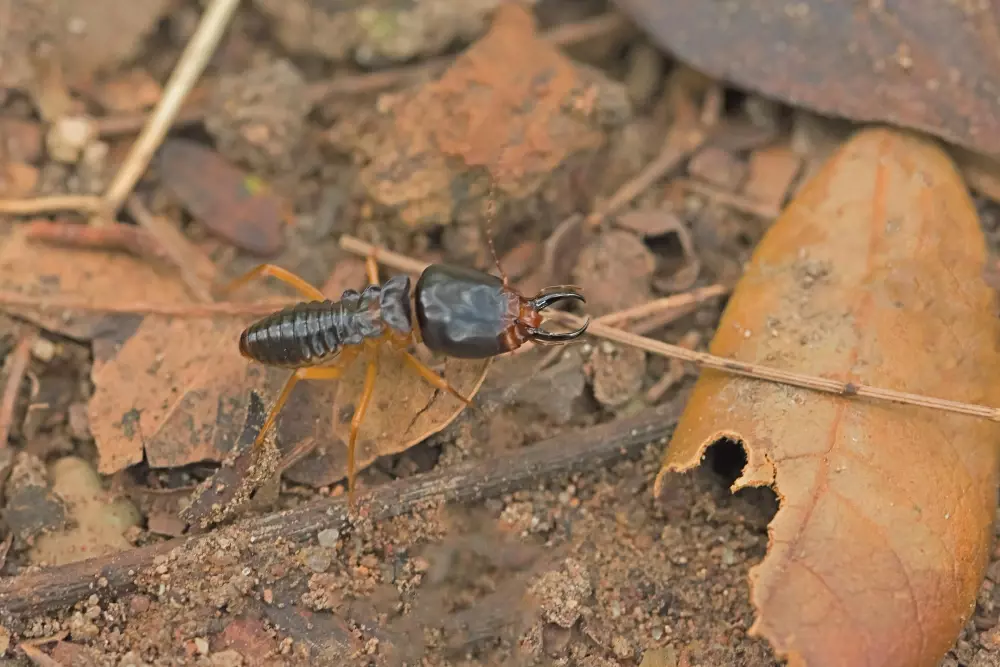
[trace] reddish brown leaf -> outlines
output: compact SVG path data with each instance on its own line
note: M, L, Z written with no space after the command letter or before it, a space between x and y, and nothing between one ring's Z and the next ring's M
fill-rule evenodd
M64 308L45 308L46 299L73 299L85 303L122 303L135 302L158 303L191 303L183 282L177 279L175 270L165 264L152 262L120 253L63 248L29 240L24 226L17 226L3 240L0 249L0 291L38 300L38 307L4 305L6 311L30 320L41 327L64 335L87 340L116 326L118 322L130 318L112 317L93 311L70 312Z
M666 454L658 488L670 472L697 467L706 448L721 437L741 441L749 461L733 488L772 486L782 504L770 527L769 554L751 573L752 599L758 614L751 633L765 637L793 666L914 667L938 665L972 611L989 554L997 496L998 424L928 409L848 399L704 371ZM710 348L713 354L847 381L989 405L1000 405L999 324L992 311L993 295L980 277L987 255L975 210L953 163L929 141L885 130L868 130L850 140L800 193L763 239L730 302Z
M753 151L749 164L749 175L742 192L752 200L774 211L781 211L792 185L802 166L802 160L790 147L783 145L775 145Z
M464 410L464 404L450 394L437 391L411 370L394 351L385 349L379 353L379 376L357 442L357 469L362 470L378 458L405 451L450 424ZM288 408L288 415L279 427L281 441L299 443L303 446L318 445L317 449L286 473L291 480L316 486L328 485L346 476L346 447L355 405L361 393L366 365L359 360L339 383L327 387L304 385L296 389L298 401ZM475 396L485 379L489 365L488 361L447 359L440 372L464 396Z
M215 235L242 249L263 257L277 256L285 246L284 225L289 213L286 203L261 182L238 169L217 153L193 141L174 139L164 142L159 158L163 183L195 218Z
M987 153L1000 153L1000 116L996 112L996 89L1000 88L1000 76L995 66L1000 50L996 37L996 7L994 3L860 3L805 0L794 4L758 2L690 2L686 0L615 0L663 48L704 73L788 103L807 107L820 113L863 121L885 122L926 131L953 142Z
M180 466L203 460L220 460L232 447L243 425L250 391L254 389L271 400L284 374L274 371L266 371L242 358L236 346L240 331L249 322L241 318L172 318L149 315L129 338L119 346L107 344L96 346L92 376L96 389L89 405L91 427L99 452L99 472L111 474L142 460L144 452L151 467Z
M146 458L151 467L175 467L203 460L220 461L231 450L245 424L251 391L258 391L269 408L289 373L247 362L239 353L237 343L240 331L249 322L241 318L174 318L148 316L131 336L120 345L105 343L95 346L93 378L96 388L88 410L100 457L99 470L108 475ZM380 374L359 441L358 470L379 456L403 450L449 424L465 407L452 396L438 393L406 366L399 356L386 353L381 356ZM325 455L333 458L322 466L306 464L327 483L343 478L346 449L336 438L347 436L335 415L344 415L360 393L359 374L365 371L361 359L341 382L300 382L278 420L278 434L282 447L299 449L322 443ZM484 377L483 362L458 360L447 364L444 376L465 395L474 395Z

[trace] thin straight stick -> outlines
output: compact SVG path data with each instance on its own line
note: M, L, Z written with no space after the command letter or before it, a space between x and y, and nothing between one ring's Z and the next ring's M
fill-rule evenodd
M588 329L589 334L626 345L638 348L660 356L689 362L701 367L747 377L848 397L859 396L887 402L916 406L979 417L1000 423L1000 409L902 392L777 369L771 367L724 358L651 339L597 322L591 322ZM356 238L344 235L340 244L345 250L365 257L375 249L379 262L400 271L417 274L425 268L427 264L403 255L375 247ZM551 312L550 317L569 326L580 327L585 320L566 312Z

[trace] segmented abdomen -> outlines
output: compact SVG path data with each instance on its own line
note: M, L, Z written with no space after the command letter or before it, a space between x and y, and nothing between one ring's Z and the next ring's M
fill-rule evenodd
M398 335L409 335L412 331L409 295L410 281L408 276L402 275L391 278L382 285L369 285L360 293L354 290L344 290L340 301L317 301L300 303L263 318L246 329L240 337L239 348L243 356L270 366L301 367L318 365L328 361L346 346L359 345L366 339L379 338L390 328Z
M261 319L247 328L241 335L239 345L241 354L266 365L298 367L320 364L337 354L345 344L360 343L356 323L358 314L346 308L342 302L318 301L297 304Z

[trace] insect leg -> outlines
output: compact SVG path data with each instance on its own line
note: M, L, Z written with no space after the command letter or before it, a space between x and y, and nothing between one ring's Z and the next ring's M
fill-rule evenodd
M472 400L463 396L444 379L408 352L403 351L404 358L412 368L424 378L429 383L433 386L441 390L449 392L467 405L471 405Z
M226 285L219 290L220 294L226 295L255 279L268 276L273 277L291 286L310 299L322 301L326 298L321 291L300 277L291 272L272 264L262 264Z
M376 350L370 350L363 389L352 419L348 447L348 499L349 505L354 506L355 476L356 444L358 433L373 394L377 373L377 354Z
M278 415L290 396L295 385L301 380L330 380L339 379L348 365L358 354L361 348L348 348L337 358L334 364L324 366L300 368L295 370L289 377L270 410L263 425L254 442L254 448L260 447L266 434L274 425Z

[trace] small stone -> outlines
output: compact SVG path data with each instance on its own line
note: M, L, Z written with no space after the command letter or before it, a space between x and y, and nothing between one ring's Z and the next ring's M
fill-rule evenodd
M10 631L6 628L0 625L0 656L5 656L8 650L9 650L11 637Z
M31 352L32 356L38 360L47 363L52 361L56 355L56 345L51 341L43 337L38 337L32 345Z
M320 546L329 549L335 548L340 537L340 532L336 529L324 529L317 534L317 540Z
M213 654L210 659L210 664L214 667L242 667L245 663L243 656L234 650L230 649Z
M332 564L332 557L328 549L321 547L316 548L308 548L304 549L302 554L303 562L307 568L316 573L322 573L327 571Z
M134 595L131 599L129 603L130 612L133 614L141 614L145 612L150 608L151 602L147 596L143 595Z
M53 160L68 164L74 164L79 160L83 150L96 136L96 128L92 119L82 116L65 116L55 121L46 136L46 145L49 155Z
M197 652L201 655L208 655L209 651L209 643L207 639L203 637L197 637L193 639Z
M612 640L612 649L616 656L621 659L631 659L634 654L633 648L626 638L620 635L616 635Z
M91 434L89 422L88 405L83 402L72 403L68 408L68 424L71 437L76 440L81 441L86 441L91 439Z

